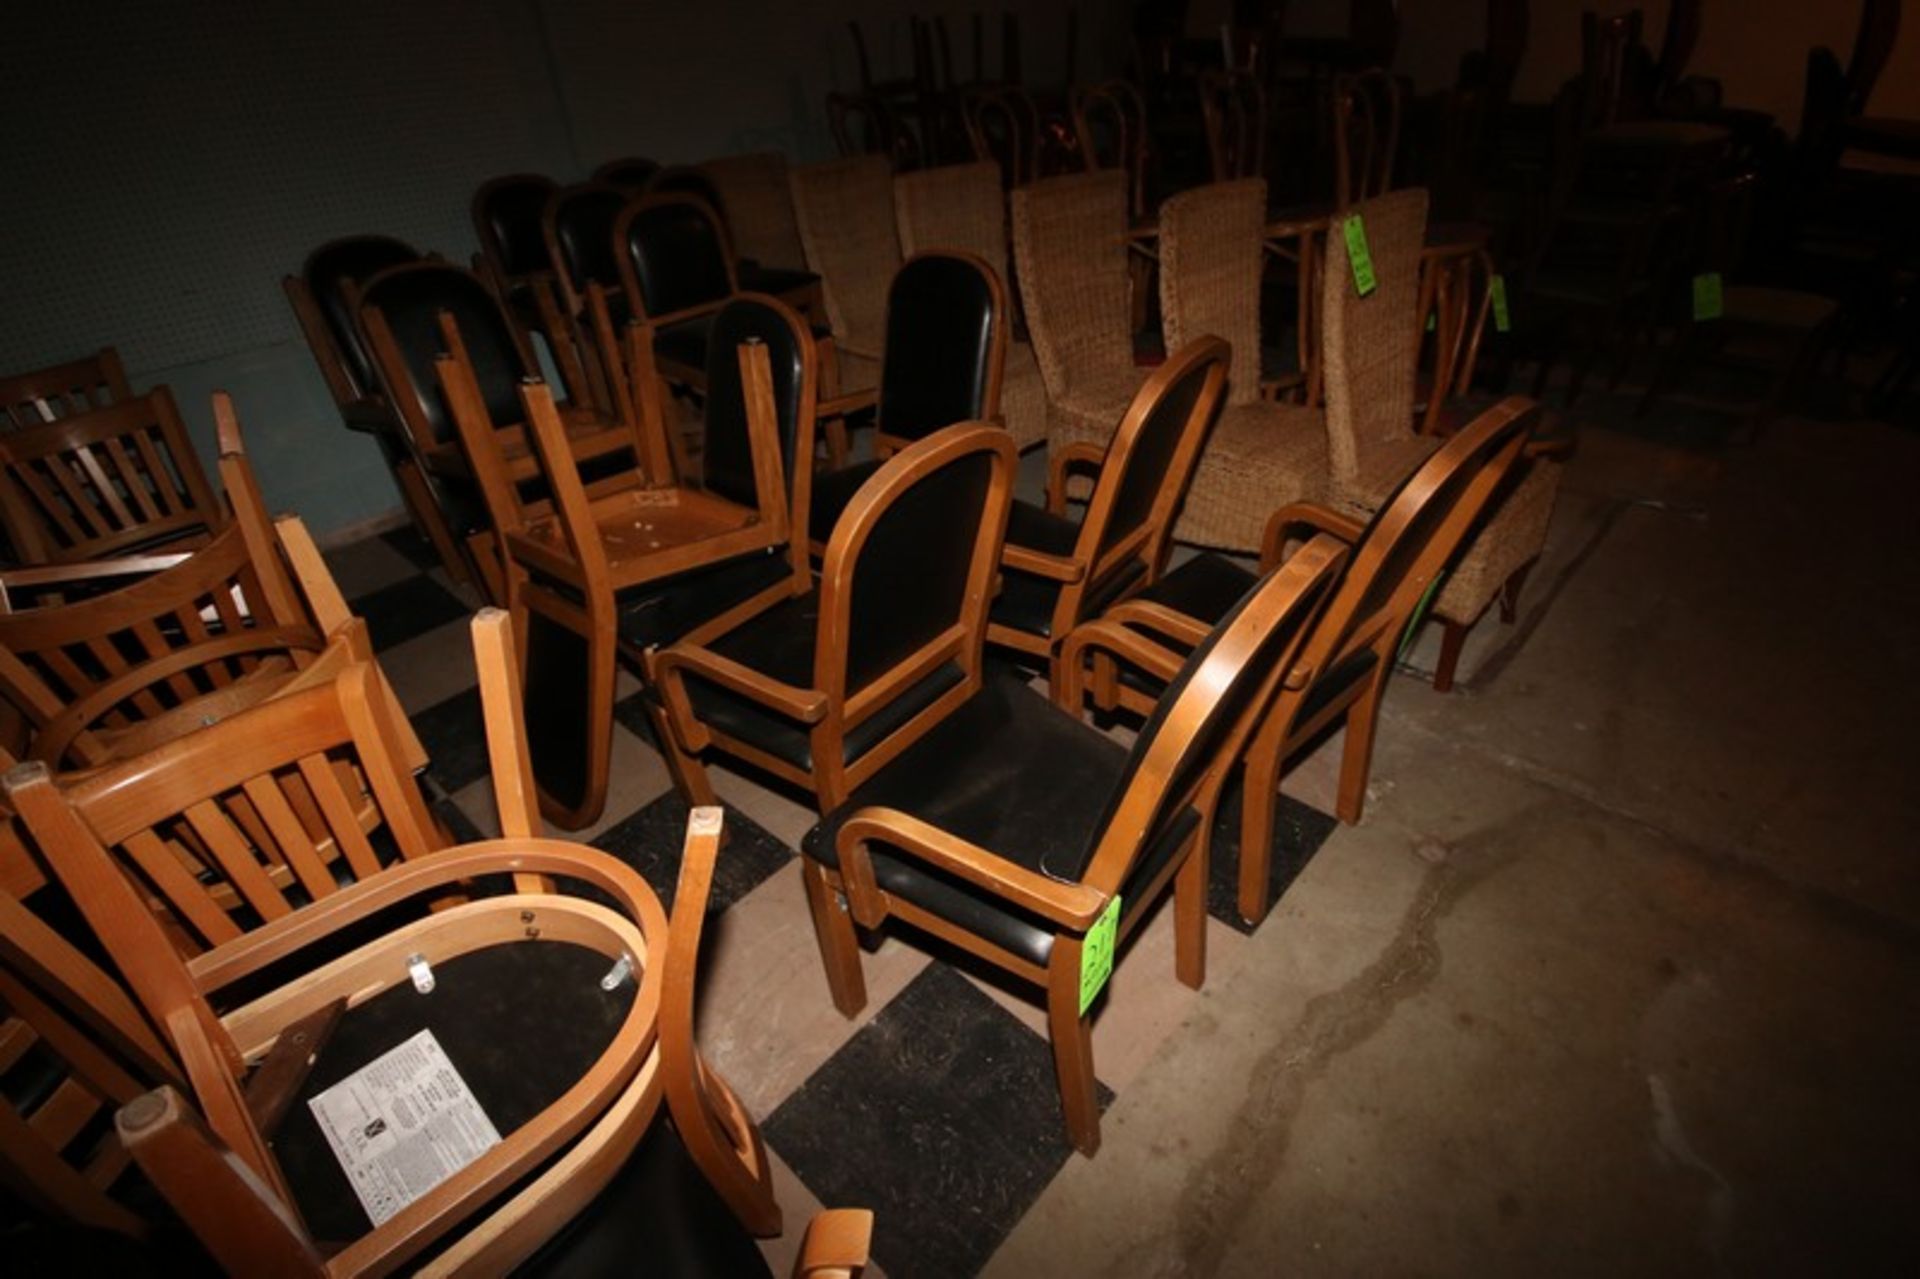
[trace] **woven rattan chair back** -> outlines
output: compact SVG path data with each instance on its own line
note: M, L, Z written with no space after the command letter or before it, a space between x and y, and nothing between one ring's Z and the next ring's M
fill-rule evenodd
M1011 210L1016 267L1030 335L1049 397L1061 398L1077 385L1135 380L1129 319L1125 175L1115 170L1045 179L1011 193Z
M111 346L87 357L31 371L0 377L0 432L8 432L120 403L132 395L118 352Z
M902 260L892 209L891 173L883 157L862 156L795 168L791 175L793 203L809 268L821 276L828 317L835 337L850 349L877 354L883 345L887 289Z
M1358 486L1365 471L1369 451L1404 440L1412 420L1415 385L1415 361L1422 321L1417 309L1427 198L1425 190L1409 189L1355 205L1350 212L1361 219L1377 285L1365 297L1358 296L1345 236L1337 232L1329 236L1322 291L1324 323L1323 356L1326 367L1326 403L1329 456L1336 488Z
M703 162L700 167L720 195L722 213L738 256L766 265L798 267L805 259L790 187L788 162L782 153L769 151L717 158Z
M1252 178L1203 186L1170 198L1163 204L1159 218L1163 331L1167 349L1176 351L1203 335L1225 338L1231 348L1235 372L1226 395L1229 404L1248 404L1260 399L1260 284L1263 261L1266 188L1263 180Z

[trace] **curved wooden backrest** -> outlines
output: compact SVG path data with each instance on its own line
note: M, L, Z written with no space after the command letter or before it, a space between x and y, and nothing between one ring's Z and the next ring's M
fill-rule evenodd
M1392 189L1394 166L1398 150L1401 119L1400 83L1392 72L1378 68L1337 76L1333 88L1334 116L1334 149L1337 205L1343 207L1382 195Z
M357 316L354 291L382 269L422 259L419 251L403 241L385 235L355 235L330 240L308 254L300 274L284 276L282 284L307 343L338 407L345 409L376 393L376 377Z
M997 270L986 260L968 252L936 251L914 254L898 271L889 289L886 333L876 417L879 444L895 448L958 422L994 420L999 414L1007 344L1006 295Z
M12 431L105 407L133 398L117 349L108 346L93 355L34 370L0 377L0 432Z
M1127 80L1114 80L1075 89L1072 98L1072 115L1084 165L1089 169L1119 169L1127 174L1129 215L1136 220L1146 215L1145 176L1149 145L1145 102L1137 87Z
M548 199L559 186L553 179L544 175L523 173L494 177L478 187L471 203L471 215L478 242L496 288L506 291L528 275L553 269L542 232L541 219Z
M1209 69L1200 73L1198 85L1213 181L1220 182L1242 177L1265 177L1266 92L1259 78L1249 72Z
M701 196L674 191L650 192L624 206L610 233L618 250L618 270L622 288L635 314L659 324L713 310L738 291L732 249L718 211Z
M1285 675L1346 560L1346 547L1323 535L1261 580L1193 651L1139 733L1101 823L1075 867L1042 865L1052 876L1125 896L1124 886L1139 857L1189 807L1197 811L1203 832L1211 822L1220 790L1240 752Z
M1039 150L1039 114L1030 97L1016 86L977 86L962 94L962 113L974 161L992 161L999 166L1003 188L1010 189L1028 184L1037 174Z
M1484 250L1467 253L1431 254L1422 257L1418 315L1430 318L1431 327L1421 338L1427 400L1419 424L1422 434L1435 432L1450 401L1469 392L1480 346L1491 311L1492 285L1495 268L1491 255Z
M618 290L621 285L613 236L613 226L630 198L629 193L607 182L584 182L561 187L550 193L541 218L542 235L568 314L580 315L589 284L597 284L608 290Z
M178 539L207 536L225 523L169 390L163 387L98 409L0 435L1 504L15 552L30 562L69 563L150 548Z

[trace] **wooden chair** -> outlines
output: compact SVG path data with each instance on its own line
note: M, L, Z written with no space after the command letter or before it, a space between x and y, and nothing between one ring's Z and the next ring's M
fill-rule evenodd
M1027 184L1040 174L1040 117L1032 99L1015 85L974 86L961 93L962 113L973 161L990 161L998 165L1003 189L1010 190Z
M1421 337L1415 428L1422 435L1451 435L1485 407L1472 397L1472 384L1481 346L1492 310L1492 283L1496 270L1492 257L1484 250L1465 254L1429 250L1422 256L1419 300L1415 310L1429 326Z
M1147 194L1150 141L1145 101L1137 87L1125 80L1114 80L1074 89L1071 100L1075 131L1084 165L1088 170L1119 169L1128 177L1128 208L1130 225L1139 226L1152 216Z
M540 370L525 333L475 274L448 263L425 262L390 268L373 277L359 293L359 314L384 394L406 430L407 443L459 552L449 565L457 580L474 580L490 599L500 599L499 559L473 472L436 379L435 360L449 349L445 315L465 347L510 471L523 480L535 471L517 394L519 380ZM619 470L631 456L633 429L624 395L613 401L613 414L570 404L566 413L568 437L578 459L609 471Z
M678 747L687 753L678 773L702 771L699 755L714 746L812 792L824 813L980 689L986 613L1005 529L1016 455L1010 440L998 429L971 423L941 429L894 454L857 494L828 541L819 588L698 643L683 640L660 655L656 667Z
M551 273L554 267L543 237L542 218L547 202L559 186L552 178L534 174L510 174L490 179L477 189L471 203L471 216L480 250L478 270L491 284L504 303L526 314L531 314L531 281Z
M633 197L641 194L662 167L658 162L646 157L630 156L607 160L592 171L591 180L595 183L609 184L620 188Z
M1250 72L1209 69L1201 73L1198 82L1204 132L1213 182L1266 176L1265 159L1267 108L1265 87L1260 78Z
M1327 462L1325 412L1280 401L1280 392L1301 385L1301 376L1271 380L1262 377L1260 295L1265 235L1266 186L1257 178L1199 187L1166 200L1159 215L1161 313L1166 350L1178 350L1205 334L1227 340L1236 364L1218 420L1208 436L1173 534L1178 540L1250 553L1259 547L1265 520L1275 504L1317 498L1324 487Z
M890 170L903 173L921 166L921 150L919 142L893 102L878 92L847 94L833 92L826 95L825 108L830 133L835 142L838 155L843 159L871 156L883 156Z
M620 328L632 315L632 301L623 292L613 231L620 214L633 196L610 183L588 182L559 187L549 195L541 220L543 242L552 265L551 294L545 292L546 276L537 281L533 295L544 322L558 332L561 342L572 344L585 368L593 402L604 412L611 411L613 398L619 396L612 371L598 365L599 353L589 295L596 291L603 295L613 327Z
M1259 922L1271 907L1269 879L1275 795L1287 760L1342 718L1346 733L1336 812L1348 823L1360 820L1380 700L1410 619L1514 467L1536 414L1530 402L1514 399L1499 405L1446 442L1369 523L1306 502L1283 506L1270 519L1259 569L1265 573L1284 563L1286 543L1304 527L1350 544L1353 557L1326 611L1307 638L1248 752L1240 845L1238 910L1250 922ZM1256 574L1214 553L1191 558L1155 584L1072 633L1061 655L1057 688L1060 705L1077 713L1084 698L1149 716L1161 706L1168 680L1257 579Z
M806 509L810 483L816 385L813 347L801 320L776 300L742 295L713 317L703 434L701 488L675 475L656 410L649 414L651 486L636 476L591 496L566 448L562 425L544 384L529 380L520 388L548 501L525 501L501 464L473 376L458 350L443 361L441 374L501 541L506 597L525 650L527 712L542 811L558 824L575 829L595 821L604 803L610 746L616 658L623 656L651 682L656 649L684 639L696 643L808 589L806 542L788 512ZM637 385L656 398L658 380L647 369L652 349L642 324L629 333L629 359L643 374ZM695 802L712 802L702 777L676 778ZM666 742L664 712L648 697L657 735Z
M98 1120L154 1086L180 1082L179 1068L119 984L9 892L0 891L0 1069L25 1086L0 1095L0 1185L30 1209L51 1218L140 1238L147 1236L152 1222L132 1187L131 1159L110 1126Z
M169 389L162 387L111 406L0 435L0 513L13 548L27 563L69 563L164 548L177 549L202 544L226 523L205 477Z
M0 376L0 432L10 432L117 404L133 398L117 349L107 346L94 355L27 372Z
M833 338L833 367L823 370L823 399L864 393L870 396L878 384L880 356L884 341L887 288L903 260L892 215L891 176L888 166L871 156L796 167L790 172L792 200L809 268L821 276L822 295Z
M644 1131L661 1089L655 1043L666 918L637 872L587 849L527 837L439 852L417 787L395 767L392 735L360 665L330 684L263 705L153 753L60 787L35 763L9 773L6 790L47 859L178 1056L216 1147L175 1092L147 1099L122 1111L118 1129L142 1167L225 1267L236 1273L362 1273L391 1271L461 1227L467 1232L433 1265L505 1271L596 1193ZM334 1166L322 1132L300 1101L423 1029L431 1031L504 1136L421 1197L373 1226ZM382 870L337 764L353 757L402 859ZM246 907L230 910L208 884L185 873L186 857L215 870ZM478 876L517 877L517 892L459 900ZM541 1051L498 1050L503 1035L531 1036ZM302 778L318 802L304 812L286 782ZM564 880L597 889L592 901L552 887ZM324 1261L315 1240L346 1243Z
M1394 187L1394 170L1399 148L1402 106L1399 81L1390 71L1375 68L1336 77L1333 87L1335 201L1342 207L1385 194Z
M892 453L958 422L998 421L1007 343L1005 292L990 264L969 253L933 252L911 256L896 275L889 291L887 329L875 419L875 457L814 475L807 518L809 543L816 554L823 554L844 511Z
M731 251L718 214L706 200L690 194L660 193L639 197L624 208L612 228L621 288L633 314L647 322L652 334L654 356L661 375L678 384L701 388L708 359L708 334L713 316L740 288Z
M1016 501L1009 524L1001 590L991 606L988 638L1030 658L1049 662L1070 629L1156 580L1165 567L1174 521L1194 472L1206 432L1224 394L1231 354L1218 338L1200 338L1174 354L1146 380L1102 450L1084 445L1055 455L1047 510ZM1099 468L1084 514L1077 524L1067 516L1064 499L1067 469L1080 464Z
M866 1002L854 925L872 929L892 916L956 945L1043 990L1068 1135L1078 1150L1092 1156L1100 1138L1089 1027L1101 977L1083 971L1083 952L1117 944L1140 927L1170 883L1175 897L1176 975L1194 989L1205 979L1207 844L1221 786L1340 566L1345 553L1330 540L1315 542L1264 582L1195 651L1130 751L1002 671L930 733L860 786L803 840L803 874L835 1004L850 1017Z
M908 257L932 251L963 252L982 258L1004 282L1012 279L1007 224L1007 200L994 164L977 161L896 175L892 186L900 246ZM1008 312L1013 333L1009 334L999 413L1023 452L1047 439L1047 398L1033 346L1021 336L1019 311ZM1018 304L1009 282L1007 302ZM984 418L985 412L965 416Z
M1140 385L1142 374L1134 362L1130 324L1126 175L1106 170L1044 179L1010 193L1011 221L1016 270L1029 333L1046 395L1048 447L1052 454L1082 443L1103 446Z

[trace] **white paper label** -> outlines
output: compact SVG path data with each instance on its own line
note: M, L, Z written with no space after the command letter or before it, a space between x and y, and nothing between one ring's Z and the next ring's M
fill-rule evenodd
M498 1132L429 1030L423 1030L310 1100L308 1105L373 1225L380 1225L500 1141Z

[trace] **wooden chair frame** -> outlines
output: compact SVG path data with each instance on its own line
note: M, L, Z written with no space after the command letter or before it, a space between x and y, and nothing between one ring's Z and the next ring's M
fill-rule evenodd
M943 429L894 454L856 495L836 525L822 565L819 589L819 626L812 685L804 689L785 684L690 641L675 644L657 657L655 670L674 731L673 743L690 756L675 773L701 769L697 756L714 745L816 795L821 812L832 810L854 789L930 730L981 687L986 615L995 585L997 551L1003 543L1017 456L1007 432L988 423L964 423ZM954 624L863 687L849 694L847 659L855 574L860 556L885 512L914 485L947 466L977 453L992 453L999 459L990 483L960 614ZM812 768L807 771L699 720L684 686L688 675L708 680L808 727ZM945 663L959 664L964 678L853 761L846 761L846 733Z
M1000 273L990 262L974 253L955 249L931 249L910 254L902 264L901 272L922 259L949 258L964 261L982 273L992 294L994 318L987 359L989 372L979 420L1001 422L1000 405L1004 382L1006 356L1012 319L1007 290ZM915 442L911 438L888 433L884 402L876 400L874 449L877 456L883 459ZM883 382L886 351L882 348Z
M494 199L504 189L515 186L544 185L549 194L560 186L555 180L543 174L515 173L495 177L484 182L476 190L470 204L470 215L480 249L478 273L489 281L498 296L504 300L512 297L536 278L551 273L554 264L550 260L532 272L510 270L505 248L495 234L489 210Z
M733 247L724 221L715 206L697 196L675 192L643 195L630 202L615 223L613 237L622 288L633 315L656 329L716 313L740 290ZM647 309L630 248L633 220L657 208L690 207L710 223L724 261L727 284L727 295L697 305L655 315ZM695 367L654 357L656 365L669 381L699 390L705 388L705 367ZM626 362L615 355L608 358L611 366L624 367ZM595 331L602 327L595 310ZM636 389L629 385L629 395Z
M1263 572L1282 562L1286 544L1302 527L1351 545L1354 556L1333 599L1304 644L1247 751L1237 903L1242 917L1254 924L1266 916L1275 798L1285 761L1339 718L1347 723L1335 815L1351 825L1361 818L1381 697L1412 614L1494 497L1521 454L1539 409L1533 402L1516 397L1503 401L1450 439L1413 475L1370 525L1307 502L1282 507L1269 521L1261 562ZM1115 679L1113 662L1125 662L1167 681L1184 660L1176 648L1197 645L1211 629L1206 622L1153 602L1129 599L1073 633L1063 647L1054 688L1060 705L1077 711L1089 695L1096 705L1152 713L1156 699ZM1369 672L1303 717L1317 678L1370 647L1375 657ZM1466 466L1478 468L1443 521L1431 530L1421 529L1419 515L1428 500ZM1400 579L1383 599L1375 599L1375 580L1405 556L1404 544L1425 534Z
M1419 339L1432 352L1427 364L1425 404L1417 413L1416 430L1422 434L1442 433L1446 427L1448 403L1469 393L1491 309L1494 261L1486 249L1463 251L1450 249L1427 249L1422 256L1418 314L1432 317L1432 329Z
M1186 749L1207 722L1219 695L1266 638L1296 608L1317 611L1346 554L1332 539L1316 539L1266 581L1237 619L1221 636L1148 745L1077 883L1066 883L1026 868L897 810L877 807L858 810L837 831L838 873L809 858L803 864L817 932L837 1006L851 1017L866 1001L853 925L874 929L893 916L964 949L1044 991L1054 1060L1069 1136L1077 1150L1090 1156L1098 1150L1100 1136L1089 1019L1079 1008L1080 963L1086 933L1120 889L1140 852ZM1176 975L1195 990L1204 984L1208 839L1221 787L1240 751L1301 644L1297 634L1184 794L1172 802L1193 807L1200 817L1192 835L1146 888L1123 901L1117 945L1138 929L1170 884L1175 892ZM874 843L959 879L1058 930L1044 968L878 887L868 846Z
M1341 208L1385 194L1392 187L1400 135L1402 108L1399 82L1391 72L1376 68L1336 77L1333 89L1333 143L1336 201Z
M0 433L27 428L124 402L134 397L116 348L106 346L95 354L35 370L0 377Z
M1204 128L1213 181L1222 182L1244 177L1265 177L1266 130L1268 117L1265 86L1250 72L1209 69L1200 73L1198 83Z
M1017 84L972 86L961 94L962 116L974 161L993 161L1000 166L1004 189L1027 185L1038 175L1040 162L1040 113L1030 97ZM1002 132L997 139L994 122L998 119Z
M1127 595L1154 583L1166 565L1175 518L1199 458L1206 431L1224 396L1231 353L1225 341L1209 337L1195 340L1169 358L1147 378L1122 417L1106 449L1076 443L1056 450L1050 459L1049 510L1064 512L1068 475L1076 467L1095 467L1098 471L1071 555L1059 556L1009 542L1002 554L1002 567L1037 575L1061 583L1048 638L990 622L988 640L1051 661L1060 642L1079 622L1087 589L1125 561L1138 558L1147 569ZM1210 366L1149 516L1128 536L1101 550L1138 435L1170 389L1200 365Z

